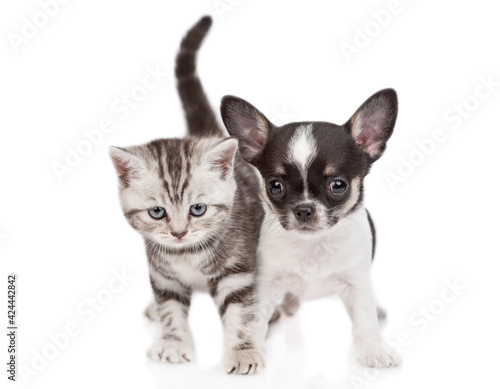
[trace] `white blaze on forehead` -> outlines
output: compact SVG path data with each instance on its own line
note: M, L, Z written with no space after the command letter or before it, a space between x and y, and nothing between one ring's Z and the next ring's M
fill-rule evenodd
M305 178L308 166L317 154L317 147L316 142L312 134L313 125L311 124L298 126L293 136L290 141L288 149L288 158L289 162L297 166Z

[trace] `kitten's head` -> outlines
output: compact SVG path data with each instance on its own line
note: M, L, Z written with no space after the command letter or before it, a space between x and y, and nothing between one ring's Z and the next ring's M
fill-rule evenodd
M181 250L201 247L214 240L230 214L236 189L236 184L233 172L237 141L233 139L209 138L188 138L182 139L164 139L156 140L144 145L125 148L111 147L110 154L119 178L120 199L124 214L131 225L148 240L168 247L173 250Z
M230 96L223 97L221 109L222 117L229 133L238 139L240 152L245 160L257 167L262 177L262 192L271 212L275 215L284 229L307 233L329 229L341 219L349 215L363 199L363 179L368 173L372 163L379 158L385 149L386 143L393 131L397 115L397 96L394 90L387 89L378 92L365 101L344 125L339 125L323 122L290 123L280 127L275 126L253 106L244 100Z

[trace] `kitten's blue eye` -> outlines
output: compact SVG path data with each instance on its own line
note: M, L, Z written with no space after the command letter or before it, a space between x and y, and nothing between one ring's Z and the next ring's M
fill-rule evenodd
M190 214L197 217L202 216L206 211L206 205L202 203L198 203L200 204L195 204L190 207Z
M156 206L148 208L148 211L151 217L155 219L161 219L165 217L166 216L166 212L164 208Z

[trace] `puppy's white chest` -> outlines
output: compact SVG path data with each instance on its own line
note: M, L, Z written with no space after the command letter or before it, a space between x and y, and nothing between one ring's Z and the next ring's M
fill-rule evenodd
M301 234L283 230L273 233L262 231L259 246L259 273L260 283L265 291L270 290L277 294L290 292L305 300L313 299L342 292L349 286L350 278L355 276L356 272L363 271L369 268L371 260L371 235L366 216L357 212L358 216L355 224L350 220L340 221L335 227L328 231L310 234Z

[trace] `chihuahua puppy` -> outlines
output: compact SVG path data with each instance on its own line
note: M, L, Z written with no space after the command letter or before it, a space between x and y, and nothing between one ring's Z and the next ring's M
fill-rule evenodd
M402 360L383 340L380 333L375 297L370 276L371 264L375 248L375 229L369 214L363 205L363 181L373 164L382 154L395 126L398 105L396 91L385 88L367 99L344 125L337 125L325 122L310 122L290 123L280 127L275 126L254 106L242 99L232 96L222 98L221 110L223 121L230 135L238 139L240 153L244 159L259 170L262 180L261 192L266 215L261 230L258 251L258 294L260 302L259 339L263 343L267 331L268 323L276 318L278 305L289 315L296 311L301 301L339 294L352 321L353 333L360 362L371 367L396 367Z

